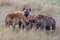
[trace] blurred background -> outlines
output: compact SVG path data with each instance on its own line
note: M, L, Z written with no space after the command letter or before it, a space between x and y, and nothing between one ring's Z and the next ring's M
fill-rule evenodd
M0 40L60 40L60 0L0 0ZM25 5L29 5L30 8L31 6L32 12L32 13L38 15L38 14L42 14L54 17L56 21L56 31L53 35L51 32L48 36L45 32L46 31L40 32L42 31L36 32L32 30L28 32L27 32L20 30L19 31L17 30L13 32L12 29L13 28L8 28L10 27L6 28L4 22L5 24L5 18L8 13L15 11L22 11L22 9Z

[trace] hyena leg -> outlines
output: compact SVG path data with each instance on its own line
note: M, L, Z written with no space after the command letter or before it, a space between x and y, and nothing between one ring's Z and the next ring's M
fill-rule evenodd
M25 25L22 25L22 29L24 30Z
M6 22L5 22L5 23L6 28L8 23Z
M15 29L16 24L11 24L13 28L13 32Z
M15 30L15 26L13 26L13 32Z
M55 32L56 28L56 22L54 20L54 23L52 25L52 30L54 30Z
M23 22L19 21L19 30L21 27L22 23Z
M56 26L54 25L52 25L52 30L55 30L56 28Z
M47 31L51 30L50 29L50 26L46 26L45 29Z
M44 26L41 26L40 29L43 30L44 28Z
M7 21L5 24L6 27L10 27L10 25Z
M35 29L39 29L40 28L40 24L37 24Z
M7 28L8 22L5 21L5 25Z

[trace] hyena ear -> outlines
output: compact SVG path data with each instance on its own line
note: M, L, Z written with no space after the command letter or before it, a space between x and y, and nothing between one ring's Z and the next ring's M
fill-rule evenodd
M23 12L25 9L26 8L23 8Z
M31 12L31 8L29 8L30 13Z

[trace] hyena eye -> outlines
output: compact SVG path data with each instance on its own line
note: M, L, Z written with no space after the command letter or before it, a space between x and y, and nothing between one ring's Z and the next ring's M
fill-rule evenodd
M29 8L29 11L31 11L31 8Z
M23 8L23 12L25 9L26 8Z

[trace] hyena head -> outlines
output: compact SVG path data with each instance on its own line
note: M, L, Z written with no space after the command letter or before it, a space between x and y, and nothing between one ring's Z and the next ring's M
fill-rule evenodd
M23 11L25 16L28 17L29 16L31 12L31 8L25 8L24 6Z

